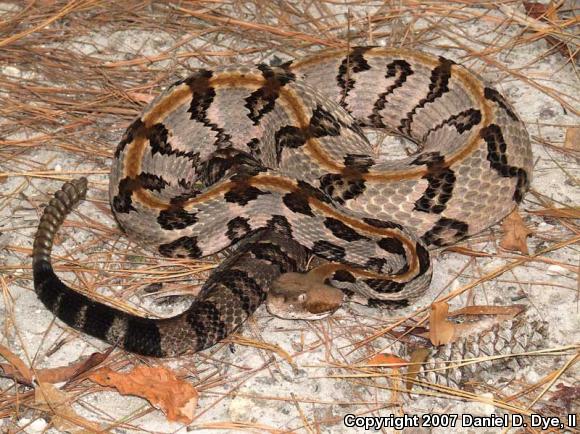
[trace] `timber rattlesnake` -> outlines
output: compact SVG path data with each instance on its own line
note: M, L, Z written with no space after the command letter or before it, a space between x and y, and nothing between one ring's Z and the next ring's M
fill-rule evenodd
M35 288L42 302L68 325L128 350L149 356L173 356L210 347L235 329L260 305L273 281L282 273L303 271L309 252L330 261L324 268L326 278L336 287L355 292L372 303L395 307L407 305L423 293L431 279L430 248L452 244L497 222L522 200L531 179L532 158L528 135L521 121L503 97L468 70L447 59L399 49L359 47L349 51L331 50L279 66L230 66L209 70L203 69L174 84L153 101L129 127L116 150L110 178L110 199L114 214L126 234L141 243L155 246L162 255L195 258L213 254L240 240L239 248L214 271L189 309L176 317L160 320L137 317L94 301L65 286L52 271L50 256L53 236L68 212L86 193L86 179L66 184L45 209L34 244L33 261ZM415 154L397 161L377 161L362 127L388 129L410 138L419 146Z

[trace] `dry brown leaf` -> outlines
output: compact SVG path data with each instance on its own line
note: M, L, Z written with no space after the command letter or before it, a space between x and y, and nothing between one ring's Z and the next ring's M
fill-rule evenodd
M39 409L54 415L51 420L52 425L60 431L77 434L86 434L98 432L102 432L103 428L97 424L87 420L76 414L71 406L72 397L64 391L60 390L51 384L40 382L35 389L35 406Z
M576 151L580 151L580 127L570 127L566 129L564 145L565 148Z
M546 22L550 23L554 23L559 20L558 11L562 5L554 2L547 4L537 2L530 2L524 1L523 3L527 15L535 19L539 19Z
M556 385L557 390L553 392L552 396L549 401L555 402L560 401L569 412L572 411L573 403L576 402L580 402L580 385L576 385L568 386L562 383Z
M429 339L434 346L444 345L452 341L454 336L454 331L455 325L447 320L449 305L445 302L436 302L431 305L431 309L429 323L430 327L429 332Z
M539 30L535 24L536 23L551 26L561 22L558 11L562 4L552 2L548 5L537 2L523 2L527 16L536 21L531 25L532 29ZM567 40L560 37L556 37L551 34L549 32L542 32L547 43L554 47L567 59L571 58L570 61L575 61L576 57L575 48L570 45Z
M543 3L527 1L524 1L523 4L527 15L531 17L536 19L541 18L547 18L551 20L557 19L556 10Z
M502 306L493 306L483 305L481 306L469 306L447 314L447 318L456 317L463 317L464 321L460 323L452 323L454 331L452 342L473 335L477 335L489 330L495 325L507 320L512 319L527 309L524 305Z
M2 369L6 372L10 370L13 375L18 375L22 380L28 384L32 384L33 377L33 373L28 367L19 357L6 347L0 344L0 356L9 362L10 366Z
M469 306L453 311L448 314L448 318L453 317L464 315L488 315L505 316L509 319L513 318L523 312L527 308L523 305L519 304L508 306L497 306L483 305Z
M408 361L397 356L393 354L387 353L381 353L372 357L365 363L367 366L371 366L380 365L381 367L394 368L398 368L408 366L409 362Z
M70 366L71 372L70 377L68 377L68 381L77 380L81 379L87 376L87 372L104 362L113 351L116 347L112 346L103 352L97 352L93 353L87 358L81 361Z
M452 328L453 334L448 343L454 342L462 338L470 335L479 333L490 328L495 324L514 318L521 313L526 310L525 306L517 304L510 306L491 306L487 305L471 306L465 307L452 312L446 312L445 319L446 324L443 324L443 329ZM431 339L431 329L417 332L413 335L427 339ZM448 321L446 319L463 316L465 321L460 323ZM482 318L476 319L469 319L474 316L483 316Z
M526 227L516 208L502 222L503 235L499 244L502 249L513 251L518 251L525 255L529 254L526 238L533 232Z
M100 369L89 376L90 380L102 386L116 388L121 394L138 396L147 400L154 406L164 412L169 420L191 424L197 406L198 392L192 385L185 381L178 379L173 372L163 367L156 367L140 366L127 373L119 373L107 368Z
M421 366L427 359L431 353L430 349L426 348L418 348L411 353L411 359L405 377L405 387L407 391L411 391L413 384L413 382L421 370Z
M391 404L395 405L398 401L398 392L401 388L402 377L399 368L408 366L409 362L393 354L387 353L381 353L370 358L366 363L367 366L376 366L378 365L385 368L388 368L392 371L390 377L393 388L391 398Z
M33 387L33 376L38 382L49 383L57 383L74 380L102 362L110 353L115 348L113 347L105 353L94 353L87 358L80 361L74 362L67 366L29 370L22 362L18 365L15 358L10 356L6 348L0 345L0 355L4 357L12 363L6 364L0 363L0 368L6 376L14 379L20 383Z
M70 382L79 379L91 369L103 362L113 350L115 347L110 347L107 351L102 353L96 352L92 354L87 358L70 364L66 366L52 368L38 369L34 371L40 381L47 383L57 383L65 381Z

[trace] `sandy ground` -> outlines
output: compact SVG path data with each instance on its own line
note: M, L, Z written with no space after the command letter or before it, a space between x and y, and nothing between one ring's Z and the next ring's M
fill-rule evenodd
M502 372L464 398L435 392L410 397L392 394L393 382L387 378L344 378L355 371L349 368L379 351L390 352L391 340L383 336L359 348L358 343L372 334L426 306L439 296L464 287L521 257L498 249L499 225L462 246L492 254L481 258L449 252L435 254L433 284L418 304L402 311L389 312L346 304L329 319L316 322L275 320L262 307L238 334L253 340L254 345L224 344L188 358L166 361L149 360L145 363L170 367L201 391L196 418L189 427L170 421L141 398L121 396L117 391L83 383L68 389L77 414L115 432L183 432L198 428L226 432L252 431L355 432L343 424L344 415L423 415L431 413L487 415L505 412L492 402L523 391L512 404L524 409L548 411L547 401L557 384L578 384L577 366L566 370L543 399L532 405L539 392L526 389L574 358L573 350L556 357L530 357L528 367L517 373L507 395ZM121 236L108 209L106 188L109 159L122 130L143 103L130 104L120 98L119 116L110 115L95 126L90 137L67 136L66 140L26 144L30 138L59 129L53 125L50 130L8 129L0 145L0 278L3 294L0 300L1 343L32 367L39 368L64 366L107 346L64 327L40 304L32 288L29 254L42 205L63 180L78 173L89 174L90 196L62 231L54 253L60 276L68 282L98 290L101 294L129 299L135 305L164 317L188 306L184 294L206 276L208 262L193 265L152 256ZM507 19L513 11L524 12L518 1L502 9L483 10L452 3L453 13L418 13L409 5L396 20L383 23L370 34L364 16L382 12L377 2L365 5L332 6L333 18L341 24L340 30L322 35L345 41L345 13L350 8L353 44L397 45L398 40L465 64L495 85L513 104L531 132L535 162L533 189L519 209L532 234L528 241L531 255L577 236L572 221L532 214L532 210L577 206L580 198L578 161L565 143L566 130L578 124L578 81L576 69L542 37L517 45L511 45L535 30ZM547 252L478 285L451 301L452 309L470 304L508 305L521 303L549 323L550 337L544 347L556 348L579 344L580 321L578 298L578 245L570 244ZM143 31L133 27L123 30L105 23L68 40L62 48L102 63L154 56L176 47L175 33ZM239 49L268 46L269 32L262 33L258 42L247 37L247 29L238 34L198 35L170 52ZM49 425L51 413L32 410L28 401L0 420L0 431L35 433L61 431ZM195 57L178 58L174 55L155 63L159 83L157 88L131 91L141 95L156 94L162 86L202 63ZM241 62L291 58L288 47L280 46L234 57ZM33 66L0 64L0 75L13 81L31 79L36 73ZM218 6L220 12L245 22L252 22L254 6ZM115 351L107 361L116 371L140 363L137 357ZM27 391L10 380L0 378L0 396L9 400ZM293 26L308 35L319 37L312 27L298 21L274 26L281 30ZM163 282L163 296L178 295L168 298L155 297L143 290L145 284ZM291 356L292 364L271 349L256 349L256 341L276 345ZM5 18L22 6L0 2ZM10 88L0 89L4 106L14 98ZM457 427L433 428L432 432L468 432ZM87 153L80 153L67 146L76 141L78 148L90 143ZM1 126L11 123L16 117L5 111ZM232 58L210 57L211 63L229 63ZM409 428L404 432L430 432L427 428ZM479 429L472 432L500 432L497 428ZM46 27L59 28L59 19ZM175 274L157 276L155 270ZM76 75L72 69L62 73Z

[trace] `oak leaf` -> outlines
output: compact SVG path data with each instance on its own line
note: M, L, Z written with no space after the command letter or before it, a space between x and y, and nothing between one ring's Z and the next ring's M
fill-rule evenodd
M453 341L455 325L447 320L449 308L448 304L444 302L436 302L431 305L431 310L429 322L429 338L432 344L435 346L443 345Z
M502 222L503 235L499 244L502 249L513 251L518 251L528 256L529 252L526 239L533 232L527 228L517 210L516 208Z
M408 366L409 362L393 354L387 353L380 353L370 358L365 364L369 366L379 365L383 367L392 368L398 368Z
M415 380L421 370L422 366L427 360L431 352L429 348L417 348L411 353L411 357L405 378L405 387L407 391L411 391Z
M580 127L569 127L566 131L564 146L567 150L568 149L576 151L580 151Z
M527 15L531 17L536 19L541 18L549 18L554 19L555 9L551 9L546 5L540 2L524 1L523 4Z
M103 386L116 388L121 394L138 396L147 400L154 406L162 410L169 420L188 424L192 422L198 399L198 392L192 385L185 381L178 379L173 372L163 367L156 367L140 366L127 373L119 373L107 368L100 369L89 376L92 381Z

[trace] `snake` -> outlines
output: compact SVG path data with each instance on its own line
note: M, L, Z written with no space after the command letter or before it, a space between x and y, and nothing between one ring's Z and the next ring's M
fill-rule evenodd
M311 56L278 64L230 65L194 70L190 76L174 83L158 95L128 127L114 153L109 180L109 194L112 213L125 235L167 257L198 259L230 248L234 251L212 271L188 309L170 318L152 318L131 314L95 300L63 283L51 267L51 252L55 234L69 212L87 195L87 179L67 181L45 208L33 244L33 275L35 291L43 304L67 325L130 352L153 357L174 357L207 349L230 335L266 300L269 289L285 273L305 273L310 255L322 259L318 274L324 283L365 300L368 305L395 309L410 306L429 288L433 269L431 251L452 245L497 223L521 202L531 182L532 156L528 132L510 103L495 88L469 69L451 60L412 50L376 46L323 50ZM409 139L416 147L398 159L379 156L365 133L382 131Z

